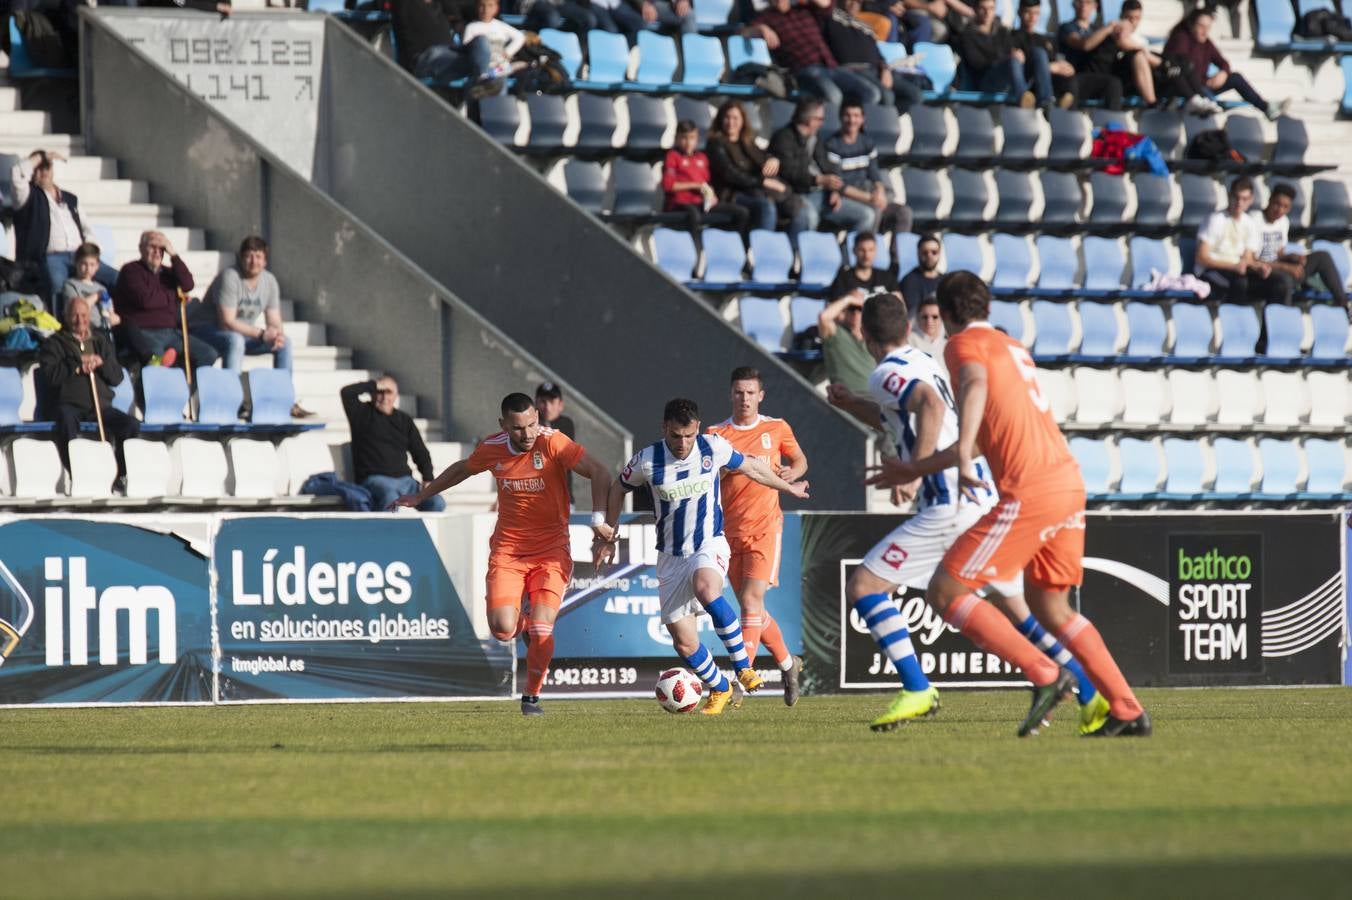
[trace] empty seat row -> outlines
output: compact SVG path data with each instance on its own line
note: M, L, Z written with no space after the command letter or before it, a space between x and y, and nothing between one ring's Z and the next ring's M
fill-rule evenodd
M1343 440L1311 438L1299 441L1266 437L1257 441L1219 436L1210 440L1168 437L1163 439L1124 437L1114 440L1075 437L1070 440L1071 450L1079 462L1090 500L1123 503L1156 502L1244 502L1275 503L1306 502L1325 503L1345 501L1349 496L1348 449Z
M1104 369L1083 367L1071 369L1038 371L1038 384L1058 421L1067 429L1168 431L1175 430L1345 432L1352 412L1352 385L1346 373L1262 371L1227 369L1204 371L1173 369L1167 371L1126 368Z

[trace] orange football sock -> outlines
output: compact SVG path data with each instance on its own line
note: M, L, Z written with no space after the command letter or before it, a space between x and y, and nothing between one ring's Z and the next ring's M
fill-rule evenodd
M550 623L531 621L528 627L530 637L527 652L527 680L524 694L531 696L539 696L553 655L555 643L553 634L554 626Z
M979 647L1020 668L1033 684L1040 686L1050 684L1057 679L1058 666L1018 632L1003 614L974 595L967 594L952 603L944 615L945 620Z
M742 637L749 663L754 664L758 643L760 642L765 621L768 617L761 614L742 614L741 621Z
M1133 720L1141 714L1143 709L1121 672L1097 629L1088 619L1077 613L1056 634L1057 639L1080 663L1095 686L1109 701L1111 714L1116 718L1123 721Z
M770 652L777 664L782 664L789 659L789 653L779 627L773 618L768 612L763 615L764 624L761 635L761 641Z

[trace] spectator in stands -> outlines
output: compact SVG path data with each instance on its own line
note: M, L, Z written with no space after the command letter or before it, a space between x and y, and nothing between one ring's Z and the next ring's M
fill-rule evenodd
M400 495L415 493L434 478L431 457L412 417L398 409L399 395L397 381L388 374L376 380L348 385L341 390L340 395L350 429L354 480L371 493L375 510L387 510ZM422 511L437 512L444 510L446 501L439 495L430 498L417 508ZM412 477L408 462L410 455L422 476L421 483ZM370 401L360 400L364 394L372 397Z
M1025 65L1031 65L1036 71L1036 78L1050 81L1045 53L1031 59L1014 47L1012 32L995 16L995 0L977 0L975 18L953 40L957 54L962 62L962 83L965 89L992 93L1007 92L1009 104L1029 108L1039 99L1029 88L1029 82L1025 74Z
M771 0L769 7L741 32L746 36L763 38L770 49L774 62L792 72L802 90L822 98L838 107L848 93L868 103L875 104L881 101L882 92L877 82L839 65L823 34L822 25L830 16L832 0L807 0L806 5L794 6L794 0Z
M938 236L930 232L921 236L917 245L917 265L902 277L900 284L900 290L910 310L918 310L926 298L936 295L938 282L941 275L939 268L942 246Z
M866 0L863 4L863 12L858 15L867 22L872 17L882 18L887 24L885 33L879 33L875 26L875 34L879 34L879 40L890 43L904 44L909 53L913 51L915 43L932 41L933 33L929 13L920 9L910 9L905 0Z
M280 289L275 277L267 270L268 246L262 236L247 236L241 243L235 264L222 270L211 283L202 302L195 305L190 320L190 332L210 344L223 358L223 367L237 372L242 370L244 355L272 354L275 368L292 371L292 347L283 330L280 306ZM257 323L261 315L264 324Z
M902 112L922 99L923 93L919 87L904 78L894 80L893 72L880 53L873 29L858 16L862 9L862 0L839 0L839 5L833 6L823 23L824 36L831 51L840 66L867 80L878 89L879 101L886 105L894 105ZM861 98L846 97L844 102Z
M492 56L492 46L488 40L476 39L456 44L456 34L465 24L462 8L458 0L389 0L393 31L400 64L417 78L443 83L463 78L473 78L469 93L473 97L500 94L505 85L505 74L494 71Z
M126 493L124 442L140 433L137 419L112 407L113 387L121 383L125 375L117 361L111 339L91 327L90 306L83 297L75 296L67 302L64 314L65 328L44 340L38 352L39 369L57 398L54 437L63 468L70 472L69 442L78 436L81 422L96 422L95 389L106 436L112 441L117 469L113 488L115 492Z
M923 19L908 18L914 31L913 41L950 42L954 33L963 29L976 14L974 8L961 0L902 0L902 5Z
M526 63L514 64L513 59L525 44L525 33L497 18L500 11L500 0L476 0L476 19L466 25L462 38L464 43L470 44L479 39L485 40L489 45L490 73L493 78L506 78L515 68L524 67Z
M94 243L84 243L74 253L74 274L65 281L61 290L62 304L68 304L70 300L79 297L85 300L88 308L91 327L107 335L111 341L112 329L121 324L121 320L113 310L111 296L106 287L95 280L100 266L100 248Z
M1271 299L1287 304L1292 302L1294 292L1302 286L1310 286L1311 279L1316 277L1333 296L1335 302L1347 309L1351 319L1352 311L1342 278L1332 258L1326 251L1315 251L1308 254L1288 251L1289 233L1289 213L1295 198L1295 190L1285 183L1272 186L1268 204L1257 218L1261 234L1261 246L1257 256L1258 261L1270 265L1273 271Z
M62 153L35 150L13 166L10 174L15 211L13 219L16 233L16 261L35 264L42 281L40 296L49 309L59 309L59 294L71 272L76 250L86 241L85 228L80 216L78 197L59 188L54 180L54 162L67 159ZM96 267L96 279L109 285L115 281L116 272L109 266Z
M834 302L848 294L858 294L861 304L864 299L876 293L898 290L896 277L888 270L874 267L877 256L877 238L872 232L862 231L855 236L853 251L855 256L854 266L843 266L828 289L828 295Z
M576 440L576 430L574 421L564 414L565 403L561 388L556 383L546 381L538 385L535 391L534 400L540 423L564 434L571 440Z
M195 286L192 275L163 232L150 230L142 233L139 244L140 258L121 267L112 295L114 310L123 322L114 331L119 346L133 355L139 365L172 364L173 358L165 359L172 350L176 356L186 339L193 366L211 366L220 356L208 342L181 332L179 304Z
M1274 271L1271 265L1258 260L1263 238L1258 219L1247 214L1253 198L1253 184L1248 177L1239 177L1231 184L1227 209L1210 214L1199 230L1195 266L1201 277L1212 284L1217 299L1239 302L1264 299L1278 289L1272 276Z
M711 182L710 162L708 156L697 148L699 136L698 126L692 120L682 120L676 125L675 146L667 152L663 167L662 186L665 198L664 211L687 214L689 228L698 241L700 229L706 215L729 217L735 229L745 237L749 228L751 213L749 208L733 202L720 202ZM774 223L772 206L770 222L772 228Z
M1269 103L1252 87L1242 74L1231 71L1230 64L1208 36L1214 20L1212 8L1198 8L1189 13L1171 30L1163 52L1166 58L1183 58L1188 60L1192 71L1203 83L1207 94L1212 97L1233 89L1247 102L1273 120L1286 112L1290 105L1289 99L1276 103ZM1212 64L1218 69L1214 75L1207 75Z
M769 152L780 161L780 177L799 197L802 202L795 211L789 229L790 234L795 235L806 230L814 230L823 219L833 226L851 231L871 230L876 219L876 210L865 204L844 204L841 193L845 181L838 175L823 171L818 153L819 131L824 120L824 104L820 99L810 97L799 101L791 122L772 135Z
M619 0L599 6L596 0L591 0L591 8L601 28L608 31L624 33L632 44L639 31L659 26L682 33L695 33L698 28L691 0Z
M855 396L868 396L868 381L875 364L864 346L861 322L865 296L862 291L850 291L827 304L818 318L818 329L828 381L828 397L832 391L844 391Z
M853 215L862 221L871 210L874 217L864 229L886 232L910 230L912 218L910 208L891 202L877 159L878 154L872 139L864 132L865 116L863 107L857 100L847 99L840 111L840 129L820 144L819 165L823 172L838 175L843 183L840 190L842 207L853 207Z
M946 343L946 336L940 315L937 297L932 294L921 301L914 314L914 324L908 340L914 346L932 355L942 368L946 370L943 354Z
M1020 0L1018 8L1018 27L1012 34L1012 46L1024 55L1024 74L1034 92L1039 106L1045 108L1050 106L1054 97L1061 108L1069 108L1075 104L1081 90L1075 68L1057 53L1054 40L1037 30L1041 9L1041 0ZM1119 109L1121 105L1121 86L1117 81L1117 96L1106 98L1109 108ZM1105 80L1103 76L1087 76L1085 80L1098 83Z
M746 117L742 105L736 100L727 100L719 107L706 143L712 183L720 202L736 204L749 210L752 227L767 230L775 230L778 205L791 218L801 203L779 176L780 161L760 148L751 129L746 126Z
M549 28L572 31L584 36L587 31L600 28L600 21L589 5L575 0L525 0L520 4L519 11L525 15L525 30L537 32L544 28ZM617 31L617 28L612 27L604 30Z

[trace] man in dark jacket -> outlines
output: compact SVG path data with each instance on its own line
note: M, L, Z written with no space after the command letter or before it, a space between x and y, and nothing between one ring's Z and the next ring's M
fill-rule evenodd
M1049 35L1038 32L1037 25L1041 11L1041 0L1020 0L1018 7L1019 26L1012 34L1013 46L1025 54L1024 71L1034 90L1040 105L1049 106L1054 93L1063 109L1087 99L1101 99L1108 109L1120 109L1122 105L1122 83L1114 75L1087 70L1080 72L1066 58L1058 56L1055 43ZM1042 81L1039 53L1045 58L1049 84Z
M798 102L792 121L772 135L769 153L779 160L779 178L797 194L798 205L789 229L791 236L805 230L815 230L823 217L834 225L853 231L871 230L875 219L875 210L864 204L842 204L844 181L839 175L824 172L817 153L820 129L824 120L824 103L816 98L806 98Z
M955 41L957 53L962 62L963 85L966 89L987 92L1008 92L1010 105L1018 105L1026 108L1034 105L1037 98L1031 90L1023 68L1026 61L1024 53L1014 47L1010 30L995 17L995 0L979 0L975 9L976 15L972 22L958 34Z
M398 408L399 397L398 384L392 376L386 375L375 381L352 384L342 388L340 395L350 428L353 469L353 480L371 492L374 510L385 511L399 496L416 493L435 477L430 454L412 418ZM422 511L439 512L446 507L441 495L433 495L417 508ZM422 477L421 482L413 478L408 463L411 455ZM370 395L371 401L361 401L361 395Z
M112 489L125 494L126 467L123 446L125 441L139 433L139 425L136 419L112 407L113 388L123 380L125 374L116 359L112 344L106 335L91 328L89 306L83 298L75 297L66 305L65 328L46 339L39 349L38 359L42 376L47 379L57 402L54 434L63 468L70 471L69 442L79 434L81 422L96 422L95 388L106 435L112 441L117 467L117 477Z
M793 0L771 0L768 8L754 19L741 33L748 37L760 37L767 41L774 63L792 71L803 91L821 97L833 105L839 106L847 95L852 95L871 105L881 101L882 93L876 77L871 79L840 65L823 36L823 23L831 16L832 0L809 0L805 5L795 5Z
M114 310L123 322L114 330L118 346L128 348L143 366L157 363L167 350L181 351L184 339L179 308L181 291L184 297L194 286L193 277L164 234L157 231L142 232L139 245L140 259L123 265L112 293ZM192 367L211 366L220 357L213 346L199 337L187 335Z

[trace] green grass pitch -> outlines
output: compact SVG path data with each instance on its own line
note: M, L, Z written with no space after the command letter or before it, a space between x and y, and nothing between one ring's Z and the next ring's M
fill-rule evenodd
M979 896L1328 897L1352 895L1352 690L1212 690L1142 691L1157 728L1152 740L1091 741L1075 737L1068 713L1042 736L1020 741L1013 734L1027 697L1021 692L946 692L940 716L877 735L864 725L887 701L882 696L808 697L790 711L776 698L756 698L720 719L665 715L653 701L546 701L547 718L523 721L514 702L3 711L4 871L0 897L250 897L730 898Z

